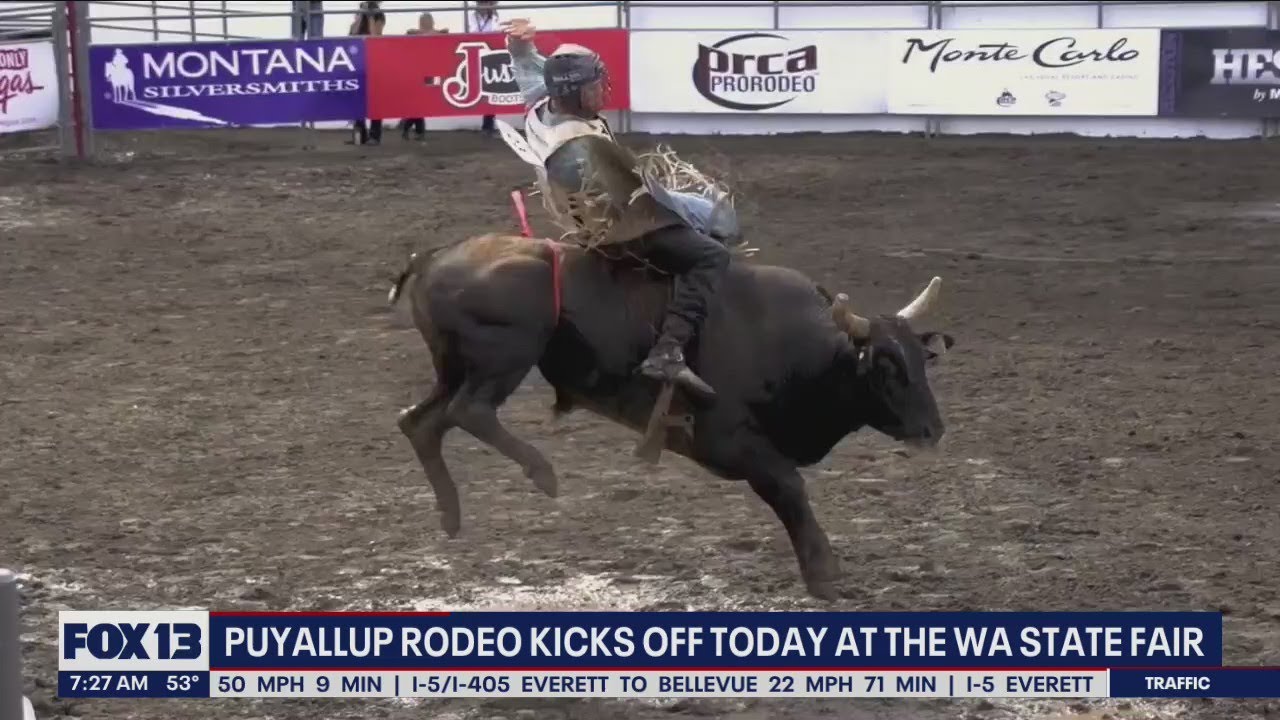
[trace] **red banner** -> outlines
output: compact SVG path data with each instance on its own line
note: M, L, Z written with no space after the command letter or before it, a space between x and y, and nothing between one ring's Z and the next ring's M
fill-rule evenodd
M370 37L365 40L369 115L370 119L516 114L524 112L524 101L517 85L505 42L505 35L487 33L456 35ZM541 52L546 55L565 42L583 45L597 52L610 71L611 91L607 111L629 108L629 52L628 31L619 30L575 30L538 32L535 42Z

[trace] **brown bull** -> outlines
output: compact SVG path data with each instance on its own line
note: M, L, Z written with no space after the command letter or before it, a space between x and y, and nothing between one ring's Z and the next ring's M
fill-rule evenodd
M844 436L867 425L895 439L914 444L936 445L945 430L924 370L926 362L952 346L952 337L937 333L916 334L911 325L937 296L939 278L898 314L866 319L847 309L845 295L834 298L798 271L734 261L699 337L689 347L688 364L716 390L710 403L678 392L675 405L685 427L665 428L664 446L722 478L745 481L777 514L790 538L810 593L832 599L839 565L811 508L799 469L821 461ZM430 349L437 381L428 398L403 412L398 424L411 443L435 492L444 530L453 538L461 529L458 491L441 454L443 435L458 426L520 465L535 486L554 498L557 492L557 473L541 452L505 429L496 412L535 365L555 390L557 415L579 406L637 431L645 429L660 389L656 382L633 372L652 344L670 289L670 279L575 246L504 235L485 235L412 258L388 295L394 304L410 277L418 276L410 291L414 321Z

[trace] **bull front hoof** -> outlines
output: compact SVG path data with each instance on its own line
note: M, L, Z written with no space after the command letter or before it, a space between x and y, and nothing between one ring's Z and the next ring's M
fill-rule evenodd
M827 579L825 580L810 580L806 582L808 593L815 598L827 602L833 602L839 598L834 581Z
M806 585L810 595L821 600L830 602L836 600L839 596L834 585L841 575L839 561L832 555L826 555L815 561L804 575Z
M458 513L445 512L441 514L441 527L446 534L451 539L456 538L460 532L461 526L460 517Z

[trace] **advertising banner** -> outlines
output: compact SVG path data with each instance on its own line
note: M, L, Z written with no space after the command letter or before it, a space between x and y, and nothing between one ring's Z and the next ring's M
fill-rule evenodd
M306 121L351 120L364 116L366 102L364 41L358 37L328 40L124 45L107 45L90 47L90 65L93 125L96 129L144 129L279 124Z
M0 44L0 133L5 133L43 129L57 125L60 99L53 46L51 40L11 44Z
M1280 116L1280 31L1257 28L1167 30L1163 32L1162 51L1160 110L1161 115L1203 117L1244 117L1259 118Z
M485 34L378 37L367 39L369 78L369 118L438 117L523 113L524 101L517 84L504 34ZM542 53L550 53L560 45L570 43L582 45L597 52L609 70L611 89L606 110L628 109L630 80L627 30L622 30L541 31L534 42Z
M637 68L632 81L632 109L640 112L685 113L879 114L885 112L887 35L878 31L770 31L670 32L634 32L631 41L632 66Z
M1021 29L901 31L891 33L888 42L888 112L903 115L1153 116L1159 113L1160 29L1051 30Z

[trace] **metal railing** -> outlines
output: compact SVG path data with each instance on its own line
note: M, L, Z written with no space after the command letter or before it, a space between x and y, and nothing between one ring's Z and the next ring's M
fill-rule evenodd
M36 5L9 7L0 4L0 40L17 40L38 39L51 31L51 19L54 12L54 2Z

